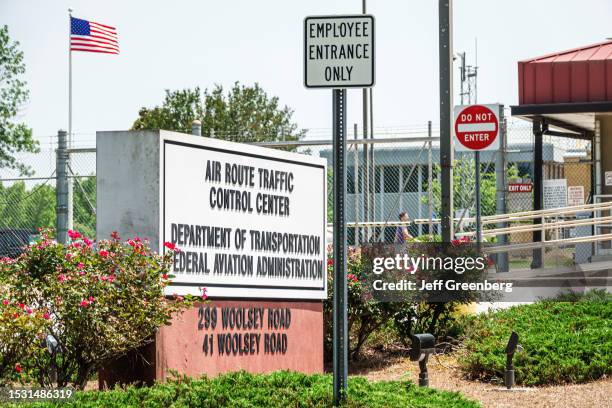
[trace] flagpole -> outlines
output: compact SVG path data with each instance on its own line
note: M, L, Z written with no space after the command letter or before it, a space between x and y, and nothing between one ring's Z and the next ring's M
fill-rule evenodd
M73 147L72 120L72 61L71 38L72 29L71 25L73 8L68 8L69 16L69 33L68 40L69 62L69 103L68 144L69 149ZM68 185L67 222L66 224L68 229L73 229L73 189L72 180L70 177ZM68 174L71 174L70 162L71 164L70 155L69 153L67 158L68 168Z
M68 133L69 147L72 147L72 62L71 39L71 30L72 8L68 8L69 16L69 33L68 40L69 62L69 112Z

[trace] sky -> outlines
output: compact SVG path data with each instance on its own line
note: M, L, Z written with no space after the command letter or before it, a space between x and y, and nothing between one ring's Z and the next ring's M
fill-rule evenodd
M141 106L151 107L162 103L164 90L193 87L212 88L216 83L228 88L236 81L249 85L258 82L268 94L279 97L280 103L295 109L294 119L300 128L312 129L309 138L329 138L332 119L331 91L306 89L303 85L303 18L309 15L356 14L361 12L361 0L256 1L252 0L165 0L96 1L78 0L0 0L0 25L8 24L10 36L19 42L25 55L30 101L23 107L18 119L27 123L44 146L58 130L68 128L68 8L73 7L73 16L117 27L121 51L119 56L76 52L73 56L73 125L77 146L93 142L96 130L121 130L130 128ZM468 64L475 64L475 39L478 44L478 103L517 104L517 61L550 53L603 41L612 35L612 0L454 0L453 39L455 52L467 51ZM368 11L376 18L376 84L374 90L374 128L403 130L425 126L428 120L438 121L438 2L434 0L368 0ZM361 124L361 90L348 90L348 124Z

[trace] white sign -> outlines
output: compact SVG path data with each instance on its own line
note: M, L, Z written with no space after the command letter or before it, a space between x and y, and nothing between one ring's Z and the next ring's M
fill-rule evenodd
M605 185L608 186L612 186L612 171L607 171L604 173Z
M307 88L343 88L356 87L361 88L373 86L375 81L374 62L374 17L370 15L348 15L344 16L316 16L306 17L304 21L304 83Z
M206 288L208 296L219 297L282 298L299 299L326 299L326 185L327 173L325 159L234 143L197 138L197 142L186 143L183 138L175 140L166 137L163 141L162 173L163 177L162 201L163 205L162 242L169 241L175 243L181 250L175 255L172 270L172 284L166 288L168 294L199 294L199 288Z
M580 185L576 186L569 186L567 190L568 199L567 200L567 206L575 206L584 205L585 202L584 197L584 186Z
M549 179L543 181L543 189L544 209L550 209L562 207L567 207L567 179Z
M499 150L499 105L495 104L489 105L479 105L455 106L454 111L454 125L455 145L456 151L478 151Z

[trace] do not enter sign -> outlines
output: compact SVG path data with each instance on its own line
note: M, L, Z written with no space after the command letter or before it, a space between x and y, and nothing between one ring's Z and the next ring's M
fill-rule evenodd
M467 106L455 106L455 145L457 151L476 151L495 150L499 149L499 105L471 105Z

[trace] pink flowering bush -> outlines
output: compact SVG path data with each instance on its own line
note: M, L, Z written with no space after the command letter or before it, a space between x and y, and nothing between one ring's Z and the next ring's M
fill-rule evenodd
M37 309L20 301L15 295L14 291L0 280L0 385L20 380L23 372L21 362L28 358L28 353L40 351L41 345L41 333L49 314L45 308ZM5 263L12 261L4 257L0 262Z
M49 349L44 353L31 352L29 357L17 362L23 370L30 370L41 385L62 387L71 384L82 389L92 373L106 363L150 342L158 328L169 323L173 315L191 306L192 298L169 299L164 296L164 289L173 277L169 274L174 248L162 256L151 250L147 241L136 238L123 241L115 232L110 239L95 243L75 231L69 231L70 242L66 246L51 240L47 231L43 231L40 240L31 245L16 260L0 263L0 280L10 286L13 298L30 307L42 323L37 333L33 335L22 324L5 326L14 334L39 339L43 347Z
M382 302L372 297L368 292L365 282L365 274L361 250L357 248L349 247L347 254L347 283L348 303L347 307L349 338L349 355L351 359L356 360L370 336L383 326L389 323L396 312L398 305L394 303ZM324 302L325 350L327 357L331 356L332 348L333 324L333 246L328 244L327 279L328 297Z

